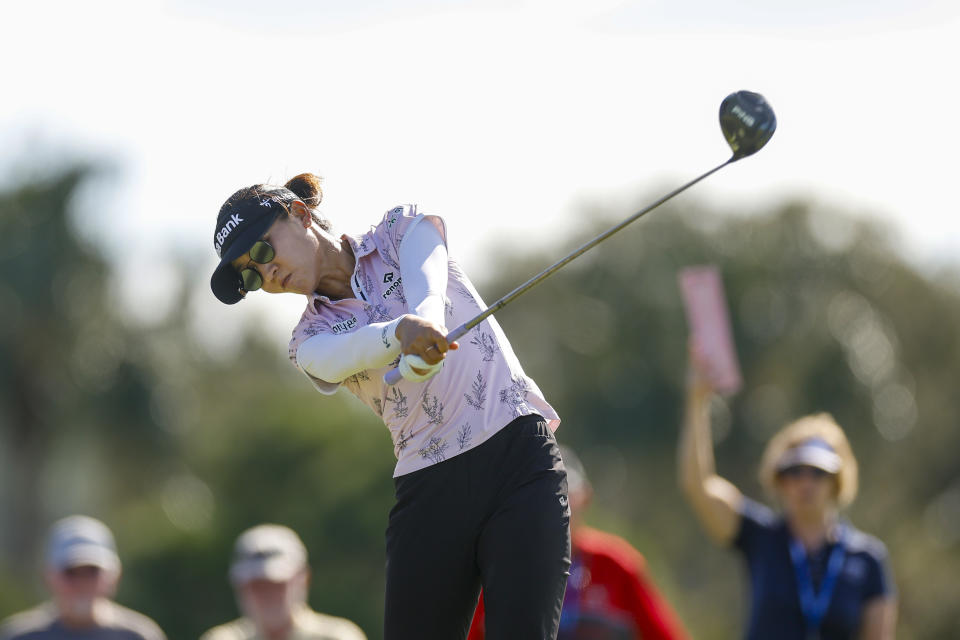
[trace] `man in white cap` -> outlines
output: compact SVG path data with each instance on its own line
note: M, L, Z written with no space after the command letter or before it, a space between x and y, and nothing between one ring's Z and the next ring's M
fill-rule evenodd
M65 518L55 523L50 531L46 553L45 579L52 596L51 601L28 611L14 615L0 624L0 640L165 640L165 636L155 622L143 615L112 602L121 572L121 566L112 534L105 524L93 518L77 515Z
M352 621L315 612L306 603L310 574L305 546L295 532L287 527L271 524L263 524L244 531L236 542L233 559L229 574L239 607L244 617L209 630L200 640L366 640L365 634Z

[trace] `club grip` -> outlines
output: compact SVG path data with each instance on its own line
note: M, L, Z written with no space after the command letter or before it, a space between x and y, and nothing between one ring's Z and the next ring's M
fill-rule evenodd
M454 342L468 332L473 325L468 326L469 322L456 328L447 334L446 339L448 343ZM393 386L403 378L398 368L394 368L386 373L383 378L384 382L389 386Z

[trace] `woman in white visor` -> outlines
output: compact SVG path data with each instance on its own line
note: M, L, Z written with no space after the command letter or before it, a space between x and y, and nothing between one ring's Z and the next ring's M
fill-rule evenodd
M769 441L760 465L760 481L779 508L779 513L746 497L732 484L715 473L708 405L714 392L706 366L694 349L691 353L686 412L679 448L680 484L704 530L716 543L738 549L747 564L750 583L748 619L743 636L749 640L776 638L780 640L840 639L885 640L895 637L896 599L885 547L879 540L855 529L840 513L853 501L857 491L857 464L843 431L828 413L805 416L787 425Z

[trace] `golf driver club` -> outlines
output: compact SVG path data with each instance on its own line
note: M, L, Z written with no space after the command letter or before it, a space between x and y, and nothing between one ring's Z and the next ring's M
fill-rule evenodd
M763 97L758 93L742 90L728 95L720 104L719 117L721 129L733 153L728 160L672 191L655 202L584 244L557 262L501 298L470 320L449 332L446 338L449 343L457 340L471 329L568 263L652 210L726 166L757 152L769 141L776 129L776 118L772 109ZM395 385L402 377L398 369L393 369L384 376L384 381L389 385Z

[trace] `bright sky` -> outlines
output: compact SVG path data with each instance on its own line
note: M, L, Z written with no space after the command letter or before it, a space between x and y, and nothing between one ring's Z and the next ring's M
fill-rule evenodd
M122 291L138 290L141 302L162 304L166 289L162 263L171 252L200 259L198 277L205 282L215 262L212 240L215 213L224 199L239 187L311 171L325 176L324 210L343 231L361 231L396 203L413 202L448 219L452 251L480 278L494 268L480 252L498 237L556 249L557 258L571 250L572 215L583 202L625 203L641 192L655 197L720 163L730 155L715 119L719 102L730 92L744 88L764 94L777 112L779 130L764 151L724 170L684 195L723 208L757 212L787 196L806 196L859 213L873 213L897 224L910 255L927 264L958 261L960 221L954 186L960 123L960 4L953 0L727 0L447 0L173 0L56 2L35 0L7 3L0 49L5 74L0 109L0 167L40 150L49 163L73 154L114 159L117 172L87 195L84 233L105 243L126 274ZM233 316L205 294L202 323L212 325ZM303 302L287 295L294 318Z

